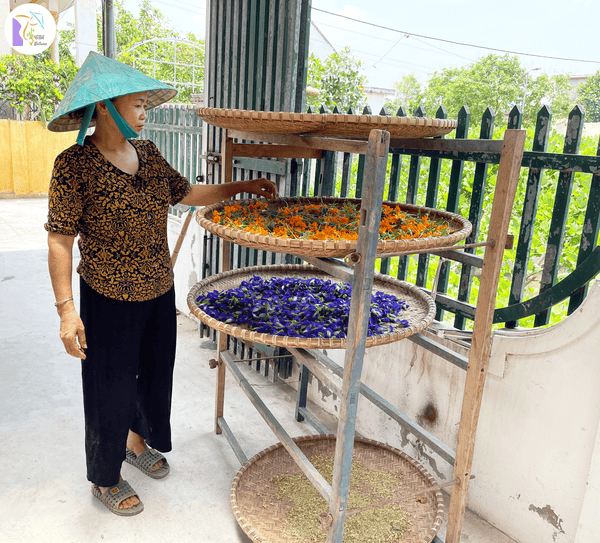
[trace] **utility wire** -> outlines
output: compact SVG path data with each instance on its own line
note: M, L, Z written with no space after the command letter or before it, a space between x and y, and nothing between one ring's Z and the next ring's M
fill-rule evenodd
M406 45L406 47L427 51L429 51L433 48L437 49L445 54L456 57L471 61L475 61L474 60L445 49L443 49L425 41L421 40L413 35L403 35L401 39L405 37L409 37L427 46L427 49L420 47L416 47L412 45ZM391 43L394 41L389 39L358 32L353 32L353 35L360 35L369 37L371 39L375 39L386 42ZM321 22L320 21L319 25L344 31L348 29L337 26Z
M432 40L439 41L456 45L494 51L511 54L556 60L589 63L599 64L600 60L595 61L591 60L577 59L544 55L514 51L460 42L418 34L411 32L396 29L360 20L318 8L313 6L311 9L317 11L360 23L371 26L395 32Z
M370 68L376 67L375 66L388 55L401 40L410 36L407 34L405 34L400 37L388 51L377 61L372 65L371 64Z
M323 32L320 29L314 22L311 18L311 25L316 29L319 34L329 46L333 49L334 53L338 53L336 49L333 45L327 38Z

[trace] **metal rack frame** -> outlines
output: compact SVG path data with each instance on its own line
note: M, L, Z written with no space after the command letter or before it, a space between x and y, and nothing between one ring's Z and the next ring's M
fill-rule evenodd
M306 388L309 370L334 389L340 398L340 405L332 485L324 479L294 442L251 386L236 365L239 360L227 350L227 336L219 332L216 363L217 371L215 416L216 434L224 433L242 465L248 460L224 418L224 396L226 367L230 370L249 398L291 456L329 505L331 526L328 532L327 543L341 543L347 506L358 402L361 393L395 420L408 427L454 467L446 543L459 543L466 505L477 425L487 371L494 306L510 216L516 191L525 138L524 130L507 130L503 141L485 254L482 265L481 283L475 318L472 345L468 360L461 359L457 354L430 341L420 333L409 338L467 371L457 449L453 451L361 383L361 377L372 286L390 137L388 131L372 130L367 141L305 136L293 136L224 130L222 146L223 183L233 181L233 157L260 157L319 158L322 150L344 151L365 155L365 171L357 252L360 256L350 273L346 265L334 259L301 258L346 281L350 278L353 285L344 367L340 368L318 351L291 349L292 354L302 363L296 411L298 421L304 418L322 432L324 428L306 408ZM220 263L222 272L229 269L231 243L221 240ZM443 140L461 150L467 149L470 141ZM264 144L233 143L234 138L250 141L260 141ZM341 386L329 377L330 373L341 377ZM422 140L424 145L437 140ZM394 140L394 147L403 142Z

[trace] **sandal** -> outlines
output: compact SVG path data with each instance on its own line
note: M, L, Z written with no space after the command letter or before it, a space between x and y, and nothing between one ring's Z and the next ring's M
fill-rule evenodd
M154 449L148 449L136 457L134 451L126 450L126 462L136 467L145 474L154 479L161 479L167 476L170 470L170 467L165 457L160 453ZM163 465L154 471L152 471L152 467L161 460L163 460Z
M140 499L140 504L133 507L124 509L120 509L119 506L124 500L130 497L137 496L137 494L132 488L127 481L124 480L109 488L103 493L99 486L94 484L92 487L92 494L96 497L113 513L120 516L133 516L143 512L144 506Z

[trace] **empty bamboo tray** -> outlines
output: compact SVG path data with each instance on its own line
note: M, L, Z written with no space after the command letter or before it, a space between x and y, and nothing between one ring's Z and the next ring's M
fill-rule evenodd
M368 139L371 129L387 130L392 138L420 138L446 135L457 127L457 120L416 117L402 117L386 115L362 115L350 114L271 112L248 110L213 108L197 108L197 114L207 123L222 128L259 133L322 136L355 139Z
M274 481L277 476L292 476L301 474L301 470L282 444L279 443L262 451L244 464L235 477L231 491L232 508L239 525L252 541L266 543L308 543L309 539L302 539L291 534L287 514L294 504L288 499L280 499ZM368 470L375 472L387 472L396 477L400 484L391 495L377 498L376 504L362 508L363 510L386 506L401 507L411 522L400 537L387 541L398 543L430 543L441 526L445 514L442 494L432 476L419 464L403 452L386 444L358 437L354 444L353 462L358 462ZM309 459L315 456L334 458L336 438L332 434L294 438L295 443ZM345 523L361 510L348 508ZM312 518L319 534L319 510ZM324 502L323 514L328 512Z
M273 252L293 254L300 256L337 258L345 256L356 251L357 240L316 240L283 238L249 232L230 226L213 223L213 211L219 212L234 204L245 205L258 201L254 199L247 200L231 200L207 206L196 211L196 219L200 226L227 241L251 248ZM414 215L425 214L435 219L448 221L452 233L445 235L410 239L378 240L377 255L382 255L428 249L435 249L449 247L465 239L471 233L471 222L458 215L450 212L402 203L385 201L383 205L399 208L403 211ZM356 205L361 203L361 199L354 199L327 197L298 197L294 198L278 198L269 203L270 208L298 203L306 205L321 204L334 206L349 203Z
M215 290L220 291L238 288L243 281L247 281L255 275L265 278L278 277L288 277L330 279L333 283L342 281L315 267L307 265L273 265L241 268L215 275L194 285L188 293L187 302L192 313L206 325L216 330L243 340L274 346L299 348L340 349L346 348L346 338L308 338L266 334L252 331L246 327L233 324L227 324L212 317L199 308L196 302L198 296ZM420 289L410 284L383 274L376 274L373 285L373 292L378 291L393 295L409 304L409 308L402 312L402 318L408 321L409 327L396 329L392 332L366 337L366 348L398 341L425 329L434 318L436 308L433 299Z

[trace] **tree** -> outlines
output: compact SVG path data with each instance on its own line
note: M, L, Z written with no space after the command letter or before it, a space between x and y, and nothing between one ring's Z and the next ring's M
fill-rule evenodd
M115 31L117 60L134 67L147 75L174 86L179 91L177 103L190 103L191 92L199 93L198 87L203 88L204 72L204 40L198 39L192 32L183 37L180 33L171 27L167 18L162 12L152 5L151 0L141 0L139 18L124 8L122 0L115 0ZM102 14L99 9L97 16L98 48L103 50ZM72 47L74 43L74 32L71 26L61 37L65 42L65 47ZM159 38L171 41L151 41ZM196 82L195 90L191 85Z
M491 54L469 65L459 68L445 69L433 73L429 80L424 99L426 112L435 112L440 105L445 105L449 117L456 117L461 107L465 105L469 107L472 119L481 119L486 107L492 107L497 115L505 114L517 104L523 108L524 124L535 122L538 110L545 104L551 107L554 118L566 117L570 108L569 94L570 90L567 76L559 75L550 77L544 74L534 79L520 63L517 57L508 55L500 56Z
M364 92L364 86L367 80L365 75L360 75L362 62L354 58L351 54L350 48L346 47L342 51L331 54L323 62L313 54L309 55L308 70L308 86L319 89L319 95L315 97L307 97L307 105L317 108L324 104L330 111L337 105L343 112L347 112L350 107L362 110L366 103L366 96Z
M394 83L395 93L395 99L387 101L384 105L391 114L395 114L400 107L405 107L408 115L412 115L422 103L423 97L423 88L417 79L414 74L401 76L401 79Z
M600 69L595 74L587 78L587 80L579 86L577 92L579 100L586 114L586 121L593 122L600 122Z
M41 120L46 123L51 118L55 109L62 99L77 70L75 63L67 59L59 65L50 60L49 54L32 56L22 55L18 56L8 55L0 55L0 102L5 102L15 109L24 120Z

